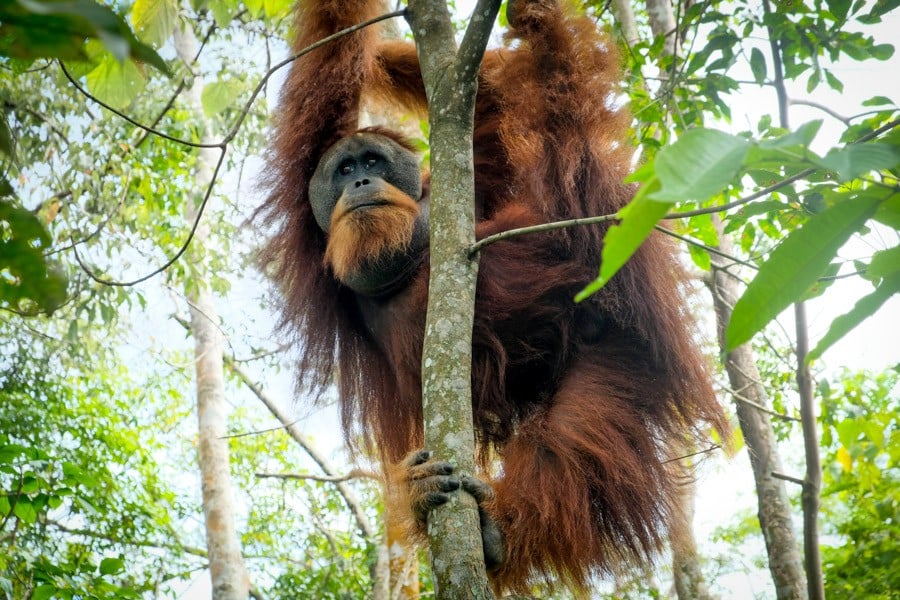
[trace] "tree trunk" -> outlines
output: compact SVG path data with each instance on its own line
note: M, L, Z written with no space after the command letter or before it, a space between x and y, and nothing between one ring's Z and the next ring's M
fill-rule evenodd
M755 480L758 499L758 517L766 545L770 570L779 600L807 598L806 585L802 562L792 521L791 508L784 482L772 475L782 470L775 437L768 414L758 407L768 407L769 402L761 382L752 349L749 344L744 344L726 355L725 365L735 402L737 415L747 448ZM710 284L716 315L719 344L724 354L724 333L731 316L734 304L740 295L738 279L727 270L735 265L723 257L711 254L713 269ZM732 253L731 239L720 230L718 249L727 255Z
M200 275L185 284L185 293L190 305L190 328L195 341L195 361L197 386L198 458L201 475L202 500L214 600L244 600L249 592L249 579L243 561L234 520L234 502L230 476L228 442L225 438L228 408L225 398L224 381L223 338L209 285L203 278L202 259L195 259ZM198 154L194 177L196 190L201 190L186 206L186 221L192 225L197 217L198 199L211 183L216 156L216 148L200 148ZM204 115L201 102L202 78L197 75L185 95L206 144L212 141L210 126ZM196 53L196 39L190 28L175 29L174 39L177 55L190 66ZM193 247L202 249L208 238L209 227L202 221L193 238Z
M409 3L409 20L414 34L429 105L431 159L432 167L430 214L430 280L422 364L423 405L426 446L440 458L455 463L460 474L475 474L471 392L471 355L477 261L468 259L468 249L475 242L474 177L472 138L477 73L499 6L499 0L479 0L457 53L451 20L444 0L414 0ZM432 511L427 524L437 599L493 598L485 572L477 506L469 495L461 492L446 504Z
M673 560L673 581L676 595L679 600L715 600L717 596L710 594L700 566L700 557L692 529L694 514L694 501L696 494L696 486L694 482L690 459L680 459L678 463L684 483L680 488L679 507L683 514L682 529L673 531L671 537ZM689 453L692 448L686 447L685 453Z

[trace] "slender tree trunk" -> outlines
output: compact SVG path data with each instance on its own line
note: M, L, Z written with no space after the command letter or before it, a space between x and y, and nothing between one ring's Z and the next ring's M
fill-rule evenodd
M631 2L628 0L611 0L610 8L616 21L619 25L623 39L630 48L640 40L633 11Z
M679 507L682 512L682 529L673 531L671 537L673 560L673 581L676 595L679 600L714 600L718 597L709 592L701 569L700 558L692 528L694 516L694 501L696 494L696 486L694 482L690 459L683 459L678 462L682 472L683 483L680 489ZM691 448L686 446L686 452L690 452Z
M811 375L806 360L808 352L808 335L805 304L802 300L795 304L795 313L797 370L796 374L799 394L806 467L801 496L802 500L804 544L804 558L808 595L811 600L824 600L824 583L819 548L818 523L819 495L821 483L821 471ZM790 130L789 119L789 99L784 79L782 51L771 21L773 14L768 0L762 1L773 64L774 86L778 98L779 126L785 130Z
M807 593L802 562L792 520L791 508L784 482L772 475L782 470L775 437L768 413L761 409L770 405L761 381L750 344L744 344L726 355L725 364L731 388L736 400L736 412L748 451L755 480L758 499L758 515L767 550L769 566L779 600L807 598ZM722 257L712 254L713 271L710 286L715 307L719 343L724 352L724 331L731 317L733 306L740 294L739 280L728 271L735 266ZM731 240L720 228L719 249L726 254L732 254Z
M228 409L224 388L223 338L209 283L203 280L202 260L198 263L200 275L185 284L185 292L190 304L190 328L195 341L195 361L197 386L198 458L201 475L202 500L214 600L244 600L249 594L249 579L243 561L234 520L234 501L230 475L228 442L225 438ZM203 142L212 142L210 125L205 118L201 102L202 78L197 76L186 94L195 121L201 129ZM194 176L196 190L205 190L211 182L216 158L216 148L200 148ZM190 66L196 53L196 39L190 28L175 29L174 39L177 55ZM193 241L194 248L203 248L208 238L209 229L204 220L197 229ZM186 204L186 221L192 225L197 218L198 202L194 198Z
M409 18L415 39L429 105L432 169L430 215L430 278L422 367L423 403L426 446L440 458L454 462L461 474L473 475L475 471L471 392L471 355L477 261L468 259L468 250L475 241L474 180L472 138L477 73L499 6L499 0L479 0L457 53L451 20L444 0L414 0L409 3ZM462 493L431 512L427 525L437 599L493 598L485 573L477 506L471 497Z
M671 534L674 589L679 600L709 600L716 597L709 593L701 568L700 558L693 532L694 504L696 489L688 463L680 462L685 481L678 500L681 513L681 521ZM646 0L651 29L654 36L666 35L666 40L663 50L663 56L672 56L676 62L680 54L675 17L670 0ZM633 35L636 42L638 37L633 14L629 17L625 12L631 10L627 3L615 2L614 7L615 15L623 26L623 35ZM668 81L668 74L661 66L660 73L665 86ZM671 125L671 115L667 113L665 125L668 129ZM694 448L685 446L683 454L690 454ZM632 30L625 30L625 23L629 23ZM660 138L658 129L655 137ZM629 45L634 43L629 40Z
M671 2L671 0L646 0L646 4L648 12L650 25L654 37L665 36L665 41L663 49L663 55L673 56L679 54L679 46L677 36L675 18Z

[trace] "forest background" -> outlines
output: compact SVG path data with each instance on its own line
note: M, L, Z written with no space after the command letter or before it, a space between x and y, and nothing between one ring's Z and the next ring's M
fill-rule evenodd
M19 0L0 4L0 161L0 592L11 598L207 597L211 586L233 576L259 597L372 597L386 578L388 596L401 598L429 585L429 571L411 553L384 567L378 481L364 463L355 471L346 461L332 407L315 408L294 396L291 353L274 332L275 295L254 267L253 254L265 234L246 223L262 196L254 181L265 156L268 123L286 58L290 4L284 0L137 1L108 8L88 0L60 3ZM674 27L657 23L659 3L586 2L588 12L617 36L626 66L623 95L635 116L634 135L648 188L674 163L694 188L665 203L665 210L701 213L664 224L680 235L698 282L695 300L712 360L724 361L715 334L714 300L702 284L738 258L740 284L767 275L773 282L807 281L798 293L770 283L768 295L751 298L751 313L774 319L749 345L764 396L753 400L722 371L722 401L770 417L773 447L781 456L780 475L802 481L806 467L796 375L797 330L787 305L806 297L812 349L824 339L835 343L812 365L822 478L819 526L824 589L837 597L892 598L900 587L898 467L898 268L899 61L889 43L900 26L895 2L681 2L667 6ZM738 426L735 455L705 451L696 482L697 590L726 597L782 597L756 514L758 485ZM597 596L638 597L678 594L679 562L664 560L653 570L598 584ZM801 484L782 479L795 523L794 551L802 545ZM405 122L427 151L427 124ZM778 248L787 248L799 266L779 264ZM821 215L843 215L830 230ZM794 235L806 230L819 246ZM224 483L213 490L200 484L212 480Z

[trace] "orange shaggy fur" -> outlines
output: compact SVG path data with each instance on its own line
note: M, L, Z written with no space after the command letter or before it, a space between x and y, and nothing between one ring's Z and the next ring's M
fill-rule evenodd
M491 481L496 496L484 506L503 532L507 558L492 576L497 589L526 590L536 579L550 579L583 589L593 576L614 573L622 564L651 560L678 523L679 471L669 461L686 440L706 440L710 426L728 429L712 388L707 365L695 342L694 325L680 290L685 280L672 243L660 234L652 235L603 291L577 305L571 299L596 274L607 224L516 237L489 246L481 253L472 350L473 415L483 460L495 457L502 467ZM362 94L419 114L427 104L414 46L406 42L382 42L375 28L366 28L304 56L293 65L282 92L270 159L269 196L260 213L275 233L262 254L283 296L283 325L300 347L299 379L306 389L320 395L337 374L343 430L349 443L360 440L391 465L422 444L421 359L429 267L426 253L404 288L388 298L370 299L345 287L333 276L385 246L396 247L408 236L408 205L395 198L369 226L342 218L330 238L316 225L308 199L308 183L321 156L335 141L356 131ZM478 237L534 223L615 213L629 202L634 190L621 182L629 169L630 150L626 141L629 114L612 103L619 74L615 52L589 19L571 15L551 0L521 0L509 35L516 44L488 52L482 64L475 113L474 149ZM381 2L373 0L305 0L297 11L295 50L380 13Z
M389 184L384 184L389 188L380 199L384 201L385 205L362 210L348 211L343 199L339 200L332 214L329 237L324 257L325 262L329 265L338 279L343 279L351 272L363 265L366 258L379 256L386 251L399 251L406 248L411 239L415 221L420 209L417 203L407 195Z

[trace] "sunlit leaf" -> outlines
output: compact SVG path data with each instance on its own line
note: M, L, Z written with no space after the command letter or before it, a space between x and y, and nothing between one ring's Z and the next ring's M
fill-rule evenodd
M121 64L111 56L108 56L86 76L89 91L98 98L115 108L120 110L126 108L143 89L146 82L145 76L137 66L131 60Z
M853 460L849 452L846 448L842 446L837 450L836 455L836 459L846 473L852 471L852 464Z
M173 0L136 0L133 6L131 15L132 23L138 36L143 40L158 47L165 43L171 36L175 26L178 12L178 4Z
M37 512L31 502L26 497L19 497L13 509L13 513L25 523L32 524L36 522L37 518Z
M895 272L880 283L874 292L860 299L849 312L834 319L829 329L813 350L807 354L807 362L817 359L830 347L866 319L878 311L885 302L900 291L900 274Z
M652 180L644 184L635 197L619 214L621 221L617 224L610 227L604 239L599 276L575 296L575 300L580 302L602 288L621 268L634 253L650 233L660 218L666 214L671 206L667 203L653 201L649 197L658 187L658 180Z
M102 575L110 575L119 573L124 570L125 562L120 558L104 558L100 564L99 570Z
M207 117L212 117L229 108L242 90L242 85L237 81L232 79L227 81L218 81L207 84L203 89L201 96L201 100L204 112Z
M900 164L900 148L891 144L875 142L860 144L851 144L841 148L835 148L830 151L821 159L813 161L826 169L836 172L840 181L848 181L869 172L893 168Z
M735 306L726 332L727 346L729 351L746 342L789 305L803 296L830 263L840 247L856 232L875 211L882 199L871 196L863 196L842 202L810 218L803 227L793 232L772 252Z
M31 595L31 600L47 600L53 598L57 591L56 587L48 584L44 584L37 587Z
M649 195L649 199L658 202L674 202L692 200L703 201L724 190L737 175L750 144L746 139L715 130L698 128L688 131L672 145L660 150L655 161L656 173L660 183L660 189Z

